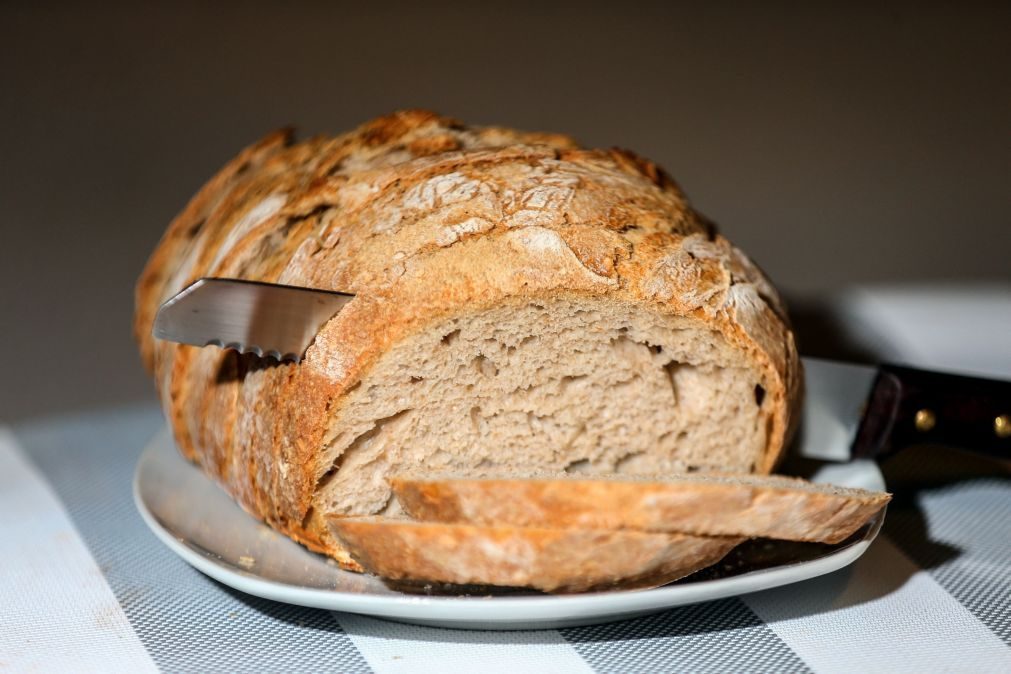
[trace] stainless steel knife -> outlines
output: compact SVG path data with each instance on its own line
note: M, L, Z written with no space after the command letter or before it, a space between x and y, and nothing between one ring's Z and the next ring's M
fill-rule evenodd
M804 357L805 375L805 401L797 445L800 456L832 461L875 460L912 444L936 444L972 450L997 458L1011 459L1011 382L928 371L888 364L866 366ZM157 314L153 330L154 338L198 346L212 345L264 357L299 362L320 328L353 298L352 294L234 279L204 278L193 283L163 304Z
M158 339L203 347L211 345L280 360L299 361L323 324L341 310L354 295L336 292L244 280L202 277L165 302L159 309L154 322L153 336Z

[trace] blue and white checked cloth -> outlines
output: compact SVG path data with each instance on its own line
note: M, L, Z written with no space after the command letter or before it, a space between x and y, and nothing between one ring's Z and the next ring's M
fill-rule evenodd
M969 461L953 453L911 450L884 469L895 497L882 536L857 564L829 576L742 597L675 609L649 617L600 626L531 632L466 632L419 627L271 602L239 593L198 573L157 541L135 511L131 496L132 473L140 451L163 423L156 407L139 406L58 418L44 418L0 432L0 671L76 672L215 671L455 672L542 671L562 672L755 671L786 672L1011 672L1011 469L1008 464ZM887 338L906 362L1011 376L1011 292L1005 287L980 305L979 298L952 297L952 308L939 308L937 292L922 306L907 294L851 295L839 306L878 327L898 320L907 330L892 329Z

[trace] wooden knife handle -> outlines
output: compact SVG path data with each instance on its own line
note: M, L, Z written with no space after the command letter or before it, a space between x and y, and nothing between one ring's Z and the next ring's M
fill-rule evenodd
M885 364L879 368L853 447L853 455L858 458L882 458L910 445L941 445L969 450L1000 459L1011 460L1011 382L926 371L907 367Z

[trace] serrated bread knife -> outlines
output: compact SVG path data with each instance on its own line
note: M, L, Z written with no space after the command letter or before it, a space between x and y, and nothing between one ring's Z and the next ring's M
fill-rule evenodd
M943 445L971 450L1000 459L1011 459L1011 382L928 371L894 365L866 366L805 357L805 402L797 446L801 456L825 460L878 459L911 444ZM152 328L154 338L203 347L211 345L280 360L300 361L320 328L353 298L352 294L234 279L201 278L161 305Z
M336 292L236 279L203 278L196 281L162 304L155 318L152 335L157 339L202 347L211 345L280 360L299 361L323 324L339 312L354 295Z

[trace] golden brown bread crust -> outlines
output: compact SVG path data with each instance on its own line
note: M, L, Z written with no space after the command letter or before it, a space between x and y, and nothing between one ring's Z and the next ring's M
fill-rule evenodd
M152 371L180 450L210 473L251 513L312 548L324 551L355 567L330 541L323 517L312 506L315 487L331 466L321 459L321 449L334 434L328 422L352 388L391 345L441 319L513 299L581 295L695 319L742 350L763 376L771 413L767 452L755 470L766 474L773 468L794 420L800 384L800 364L778 295L759 270L691 208L675 184L655 164L622 150L582 150L568 137L495 128L474 128L416 109L380 118L346 134L294 143L290 132L275 132L230 161L195 197L170 226L137 283L135 331L145 363ZM202 275L245 278L352 292L358 296L322 329L300 365L270 363L254 357L152 341L151 326L159 304Z
M540 526L664 532L769 538L783 540L838 543L852 535L889 502L890 494L816 485L798 479L779 476L755 478L744 476L721 476L715 479L706 476L688 475L663 481L616 479L585 479L545 478L529 479L393 478L391 482L398 501L409 516L419 520L486 525Z
M388 579L475 585L530 587L549 592L576 592L594 589L632 589L662 586L720 561L742 538L715 537L567 528L562 529L467 525L405 521L378 517L331 518L334 533L366 570Z

